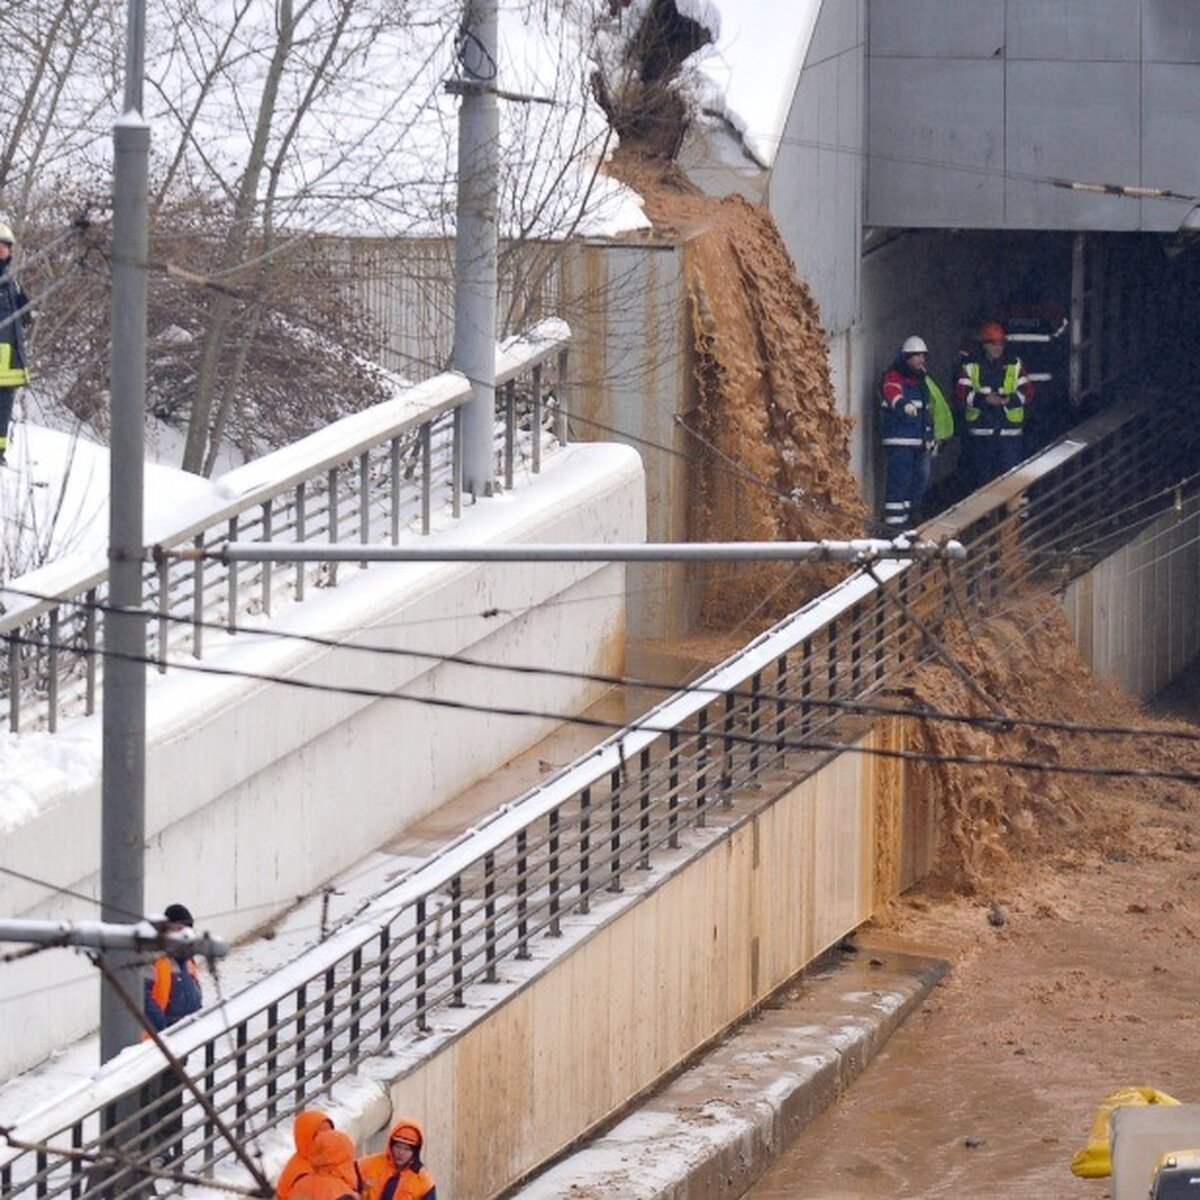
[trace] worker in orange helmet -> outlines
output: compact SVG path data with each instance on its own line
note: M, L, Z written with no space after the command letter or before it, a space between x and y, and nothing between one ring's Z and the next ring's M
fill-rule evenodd
M317 1133L312 1142L309 1153L310 1171L298 1177L292 1186L291 1194L292 1200L361 1200L360 1183L354 1160L355 1146L351 1137L346 1133L332 1129L324 1129Z
M980 328L980 350L962 361L955 393L964 419L968 468L972 487L979 488L996 476L1004 473L1021 461L1026 409L1032 398L1033 388L1021 359L1006 349L1006 330L998 322L988 321Z
M335 1129L333 1121L324 1111L309 1108L297 1114L293 1126L295 1151L283 1168L276 1185L276 1200L290 1200L293 1187L298 1179L312 1170L311 1157L314 1141L318 1134Z
M420 1124L413 1118L403 1118L393 1124L389 1132L387 1144L383 1151L361 1159L358 1165L362 1186L363 1200L436 1200L436 1187L433 1177L422 1163L424 1136Z

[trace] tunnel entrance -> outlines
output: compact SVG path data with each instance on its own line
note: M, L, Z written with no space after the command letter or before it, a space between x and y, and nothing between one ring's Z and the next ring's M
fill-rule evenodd
M962 351L974 348L983 321L999 320L1036 384L1024 440L1028 457L1093 413L1154 383L1176 386L1177 360L1200 328L1200 242L1186 237L1141 233L1020 232L874 229L864 240L862 334L858 340L865 410L877 416L877 380L903 338L912 332L924 337L931 347L929 369L948 396L952 392ZM937 457L923 515L928 517L964 496L968 489L960 464L962 438L957 436ZM876 457L876 488L883 473L877 437L870 438Z

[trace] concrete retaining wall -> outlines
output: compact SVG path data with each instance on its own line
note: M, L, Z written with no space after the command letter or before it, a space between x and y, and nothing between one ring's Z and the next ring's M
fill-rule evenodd
M1068 586L1063 604L1081 655L1097 673L1111 679L1136 697L1147 698L1162 690L1200 651L1200 498L1192 498L1177 512L1170 512L1151 523L1136 538Z
M234 939L264 922L547 733L556 722L550 717L480 719L478 712L319 690L301 690L257 680L178 673L152 679L148 690L146 899L153 911L183 899L202 922L216 916L223 934ZM343 569L343 583L270 620L270 627L432 655L463 653L500 663L546 663L568 672L620 672L624 653L624 578L621 566L598 564L479 565L407 564ZM310 643L244 634L225 643L211 633L205 663L314 683L554 713L579 711L600 691L586 680L485 671L404 654L353 654ZM638 541L645 537L644 478L637 454L621 447L577 445L552 456L538 481L465 512L459 527L441 536L462 541ZM21 735L43 740L44 767L27 781L30 806L4 830L0 863L85 896L97 895L100 851L100 715L58 733ZM4 1035L0 1042L0 1078L20 1071L95 1027L99 1007L95 972L75 955L57 952L10 964L0 977ZM9 875L0 875L0 913L28 918L95 918L94 904Z
M933 804L915 791L902 763L846 752L798 786L781 785L781 794L725 831L709 830L708 844L679 864L567 927L568 946L538 938L538 971L506 1000L493 1002L479 1020L394 1076L389 1085L392 1113L422 1113L438 1169L439 1188L460 1200L490 1198L576 1141L729 1027L926 870L934 841ZM885 723L861 738L864 747L898 744L899 724ZM385 1082L387 1062L378 1062L370 1073Z

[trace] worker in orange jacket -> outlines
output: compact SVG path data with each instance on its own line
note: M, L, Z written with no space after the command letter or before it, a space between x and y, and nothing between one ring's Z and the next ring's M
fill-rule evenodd
M144 982L144 1012L149 1025L159 1033L200 1009L203 1000L199 968L189 950L160 955L146 971ZM183 1113L184 1095L174 1069L166 1068L143 1091L142 1101L146 1109L142 1119L142 1130L149 1142L149 1156L154 1165L162 1167L182 1154ZM180 932L194 926L192 914L184 904L173 903L164 910L165 921L160 927L163 932ZM160 1103L151 1106L155 1096Z
M355 1151L354 1142L347 1133L327 1128L317 1133L310 1147L309 1162L311 1170L295 1179L291 1192L292 1200L360 1200L359 1182L354 1159Z
M311 1158L314 1140L320 1133L334 1129L334 1122L324 1111L309 1108L297 1114L293 1127L295 1151L283 1168L276 1185L276 1200L290 1200L293 1186L301 1176L310 1173L312 1169Z
M423 1164L421 1156L424 1138L420 1124L414 1118L402 1118L391 1127L385 1150L359 1160L358 1167L362 1188L363 1200L436 1200L436 1187L433 1177Z

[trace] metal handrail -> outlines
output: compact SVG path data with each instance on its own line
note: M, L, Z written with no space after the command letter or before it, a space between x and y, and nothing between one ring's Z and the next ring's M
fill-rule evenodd
M925 534L957 537L969 547L971 567L956 598L935 566L889 562L846 579L635 722L447 846L288 969L172 1029L166 1037L175 1054L188 1056L220 1110L242 1137L254 1136L312 1101L374 1053L393 1052L420 1031L427 1049L449 1034L430 1025L460 1027L457 1009L527 970L519 965L556 941L562 945L584 912L619 901L634 880L708 844L703 828L715 815L740 811L812 772L867 721L842 716L836 701L862 699L899 683L932 652L904 614L912 612L935 624L971 605L986 608L1033 574L1085 569L1079 532L1119 526L1125 505L1181 476L1149 424L1130 412L1094 420L925 527ZM143 1095L163 1066L152 1047L132 1048L96 1076L22 1123L15 1133L22 1141L103 1150L102 1118L124 1105L132 1110L109 1136L125 1135L125 1148L146 1158L163 1147L162 1097ZM85 1166L31 1151L0 1150L0 1186L6 1196L99 1196ZM201 1114L186 1111L182 1163L192 1172L208 1172L231 1156ZM138 1188L137 1171L131 1166L104 1181L108 1195L132 1195Z
M232 540L336 541L350 531L361 541L397 541L410 534L428 535L438 520L459 518L462 506L460 413L472 395L469 381L453 371L415 385L399 397L343 419L301 441L225 474L215 485L228 501L210 504L153 540L164 549L188 544L211 548ZM0 718L13 733L39 725L55 733L61 716L93 714L102 688L103 624L95 618L107 599L107 563L55 563L8 583L0 627ZM274 604L303 601L320 568L284 570L265 564L250 569L150 561L148 550L143 585L146 604L161 614L152 625L149 652L163 672L172 656L204 657L204 626L222 622L232 629L254 607L270 616ZM547 321L497 348L496 477L511 489L515 463L523 454L534 474L541 470L543 452L566 442L566 389L570 332L562 321ZM552 393L542 381L547 365L554 370ZM335 586L339 575L332 568L319 577Z

